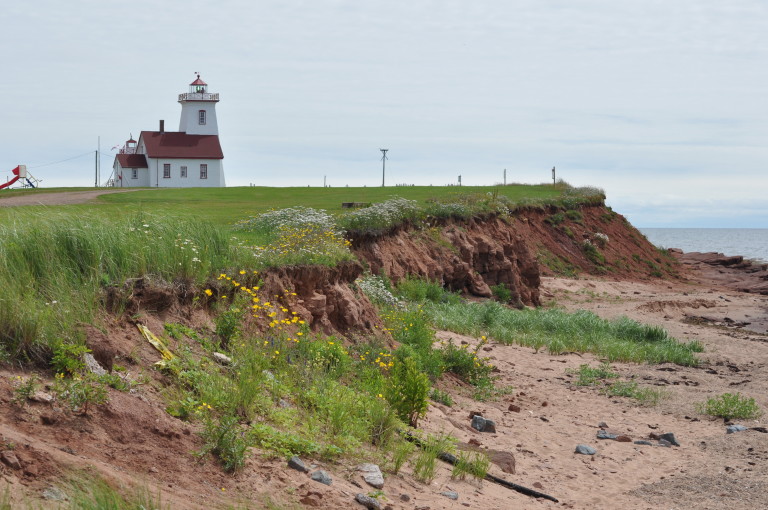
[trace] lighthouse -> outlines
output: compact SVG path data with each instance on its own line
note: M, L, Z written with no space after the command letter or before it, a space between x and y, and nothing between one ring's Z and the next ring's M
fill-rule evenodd
M166 131L164 121L160 119L158 131L141 131L138 141L129 139L114 159L112 180L114 187L226 187L223 166L223 155L218 134L218 127L215 107L219 100L219 93L208 93L208 86L196 72L196 79L189 86L189 92L178 94L178 101L182 107L178 132Z
M200 77L199 73L196 73L197 79L189 85L189 92L179 94L178 102L182 105L182 110L180 118L179 131L184 132L190 135L218 135L218 129L215 106L219 101L219 93L208 93L208 86Z

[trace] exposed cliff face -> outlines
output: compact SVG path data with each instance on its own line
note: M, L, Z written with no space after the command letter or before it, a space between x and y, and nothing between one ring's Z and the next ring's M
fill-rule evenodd
M484 221L472 220L462 223L449 223L441 228L435 227L421 230L401 231L386 237L353 241L353 250L358 257L369 265L371 272L378 274L383 271L396 283L410 274L441 282L450 290L463 291L476 296L488 297L492 295L489 285L506 284L513 294L513 300L522 304L539 305L539 269L534 257L525 241L514 228L514 224L500 218L492 218Z
M356 262L348 262L335 267L315 266L299 266L271 269L264 274L262 288L267 296L281 295L285 289L290 289L297 294L295 302L290 307L316 331L322 331L327 334L342 333L346 335L357 333L383 335L384 328L374 307L363 293L353 289L352 284L363 272L363 266Z
M539 306L540 274L574 274L586 272L641 279L674 275L678 266L673 257L658 250L621 216L602 206L591 206L569 211L533 209L520 211L506 218L496 217L449 222L420 228L400 228L386 236L353 239L353 251L361 262L344 263L336 267L308 266L275 268L261 273L262 291L270 299L284 296L285 291L297 293L286 304L315 330L330 334L387 336L374 308L365 295L354 289L353 282L364 272L364 264L374 274L384 273L395 282L412 275L438 281L450 289L481 297L491 297L491 285L505 284L512 293L513 304ZM192 316L192 299L195 293L188 285L161 286L142 280L131 281L124 289L109 289L105 301L108 310L115 310L124 302L124 310L131 315L145 310L162 321L175 317L188 322L201 322ZM222 287L217 295L232 294ZM264 324L252 324L255 328L264 330Z
M410 274L441 282L448 288L482 297L490 297L490 285L504 284L511 290L515 301L521 304L539 305L540 274L574 274L585 272L633 278L660 277L675 274L676 265L672 257L660 252L621 216L602 206L586 206L568 211L553 209L530 209L517 212L508 218L475 219L464 222L449 222L439 227L398 231L385 237L353 239L353 251L375 273L385 272L395 283Z

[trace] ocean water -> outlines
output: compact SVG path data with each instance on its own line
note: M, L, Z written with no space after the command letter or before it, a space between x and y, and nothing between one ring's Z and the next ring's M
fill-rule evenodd
M691 228L641 228L640 230L654 245L664 248L678 248L686 252L718 252L727 255L741 255L747 258L768 262L768 229Z

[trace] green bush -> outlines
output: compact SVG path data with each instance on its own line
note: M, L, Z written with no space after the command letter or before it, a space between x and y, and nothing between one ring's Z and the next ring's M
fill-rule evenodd
M430 386L428 377L418 369L413 358L408 357L401 360L394 365L386 382L384 396L395 411L400 419L407 423L412 427L417 427L419 418L425 415L428 407L427 397L428 398Z
M499 283L498 285L489 286L494 296L499 303L510 304L513 299L513 295L511 290L507 285L503 283Z
M422 303L426 302L441 303L458 303L462 301L459 295L448 291L438 282L426 280L410 275L397 284L397 293L400 298L415 303Z
M227 347L231 341L235 339L239 336L241 327L241 322L244 315L242 309L236 306L234 306L220 314L215 319L215 331L221 342L224 347Z
M224 470L231 473L240 469L244 466L246 453L248 448L245 433L240 427L238 418L230 415L225 415L217 419L210 416L205 420L205 428L202 434L205 444L199 455L204 455L208 453L214 454L219 460Z
M699 412L713 416L721 417L727 420L735 418L740 419L754 419L761 416L762 412L756 403L754 398L748 398L743 396L739 393L726 393L716 397L709 398L706 402L698 404Z
M84 344L75 344L62 341L54 345L53 350L53 356L51 360L51 365L55 373L59 373L69 375L77 374L85 370L85 363L83 358L84 354L92 352Z
M59 401L66 403L71 411L87 415L91 405L100 405L106 403L108 399L108 391L104 385L98 379L94 374L76 375L70 378L65 376L63 373L57 373L55 378L52 390L55 398Z
M484 338L474 349L469 349L467 345L456 346L451 339L444 345L442 349L445 371L453 373L463 380L475 386L481 386L490 384L493 366L489 364L487 360L478 356L478 352L486 342Z

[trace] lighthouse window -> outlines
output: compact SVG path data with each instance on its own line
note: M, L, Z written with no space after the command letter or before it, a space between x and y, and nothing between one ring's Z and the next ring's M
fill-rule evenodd
M207 164L200 164L200 179L207 179Z
M187 176L187 166L181 166L180 169L180 177L182 178L186 178Z
M132 168L131 171L131 178L133 179L137 179L138 177L138 169L136 168Z
M206 111L204 110L199 110L199 124L201 125L205 125L206 123Z
M164 168L163 177L166 178L170 178L171 176L171 165L169 164L164 164Z

